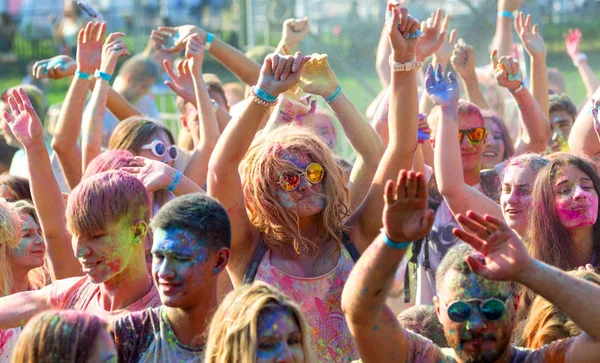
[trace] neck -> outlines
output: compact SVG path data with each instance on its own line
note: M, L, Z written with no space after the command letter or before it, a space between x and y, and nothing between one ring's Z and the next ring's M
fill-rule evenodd
M495 363L498 363L511 362L513 357L513 348L510 342L504 351L501 356L499 356Z
M151 290L153 283L148 273L143 257L139 257L139 263L134 264L115 277L101 284L101 303L104 309L108 311L114 311L123 309L131 305L139 300Z
M24 292L29 290L29 281L28 274L29 270L13 270L13 289L12 293Z
M480 167L470 171L465 171L464 174L464 180L467 185L472 186L477 185L480 181Z
M207 300L201 301L189 308L177 308L165 306L166 314L172 329L179 342L185 345L198 347L203 346L206 342L206 337L211 319L218 305L216 295L216 285L205 290L213 293Z
M587 227L575 228L569 231L573 242L573 255L576 266L583 266L586 264L590 263L593 251L593 226L585 226Z

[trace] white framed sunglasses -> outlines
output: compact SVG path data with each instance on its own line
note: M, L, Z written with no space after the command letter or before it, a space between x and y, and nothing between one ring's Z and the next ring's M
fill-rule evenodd
M177 147L173 145L167 147L161 140L155 140L150 143L142 146L141 149L146 149L150 150L156 156L160 158L164 157L168 153L171 159L176 160L179 153Z

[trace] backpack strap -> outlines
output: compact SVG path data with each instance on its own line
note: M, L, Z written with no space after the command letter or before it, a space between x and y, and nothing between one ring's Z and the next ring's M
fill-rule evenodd
M266 254L268 250L268 246L264 242L264 238L262 233L257 246L254 251L252 258L246 269L242 282L244 284L250 284L254 282L260 263Z
M356 263L360 257L360 253L355 245L351 240L350 236L347 232L343 232L342 235L342 243L345 249L347 250L351 257L354 263Z

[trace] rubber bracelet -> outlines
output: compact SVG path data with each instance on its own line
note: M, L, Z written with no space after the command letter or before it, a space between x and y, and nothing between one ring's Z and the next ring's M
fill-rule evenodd
M331 103L338 99L342 92L341 84L340 86L338 83L338 85L334 91L327 97L324 99L327 103Z
M506 10L502 10L504 11L498 11L497 16L500 17L506 17L515 19L514 18L514 13Z
M82 72L80 70L76 70L75 75L79 78L83 79L84 80L89 80L92 76L91 74Z
M277 99L277 97L271 95L265 91L256 86L254 86L254 93L258 98L269 103L275 102Z
M524 85L522 82L516 89L512 90L510 90L511 94L512 92L513 94L518 92L524 89Z
M582 53L579 53L573 60L573 64L575 67L579 67L581 61L587 61L587 57L586 54Z
M399 250L403 250L405 249L413 243L411 242L395 242L390 239L385 232L381 232L384 237L385 244L390 247Z
M175 174L172 181L171 182L167 187L167 190L172 193L173 193L181 181L182 175L181 171L175 170Z
M96 70L94 74L94 78L99 79L105 80L109 82L111 81L112 75L108 74L108 73L97 70Z
M210 50L212 43L214 39L214 34L212 33L207 33L204 48L207 52Z

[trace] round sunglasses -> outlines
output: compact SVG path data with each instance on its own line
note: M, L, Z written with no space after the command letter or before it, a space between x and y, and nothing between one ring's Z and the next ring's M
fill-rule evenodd
M164 157L168 153L171 159L176 160L178 156L178 150L176 146L172 145L168 147L160 140L154 140L149 144L143 145L140 149L149 149L156 156L160 158Z
M466 134L468 138L471 142L476 143L482 142L485 136L486 132L485 128L481 127L476 127L478 128L474 128L465 130L459 130L459 136L458 134L459 142L460 144Z
M318 163L310 163L306 168L305 172L287 171L280 174L279 179L279 183L282 188L288 192L296 190L300 186L301 180L301 176L304 175L309 183L314 184L320 183L323 179L325 172L323 166Z
M464 301L457 301L447 304L439 295L438 297L444 304L447 308L448 317L454 322L458 323L462 323L470 319L473 312L471 305L473 304L477 304L484 319L491 321L499 320L504 314L508 301L512 296L511 292L506 299L502 300L497 298L481 299L472 299Z

